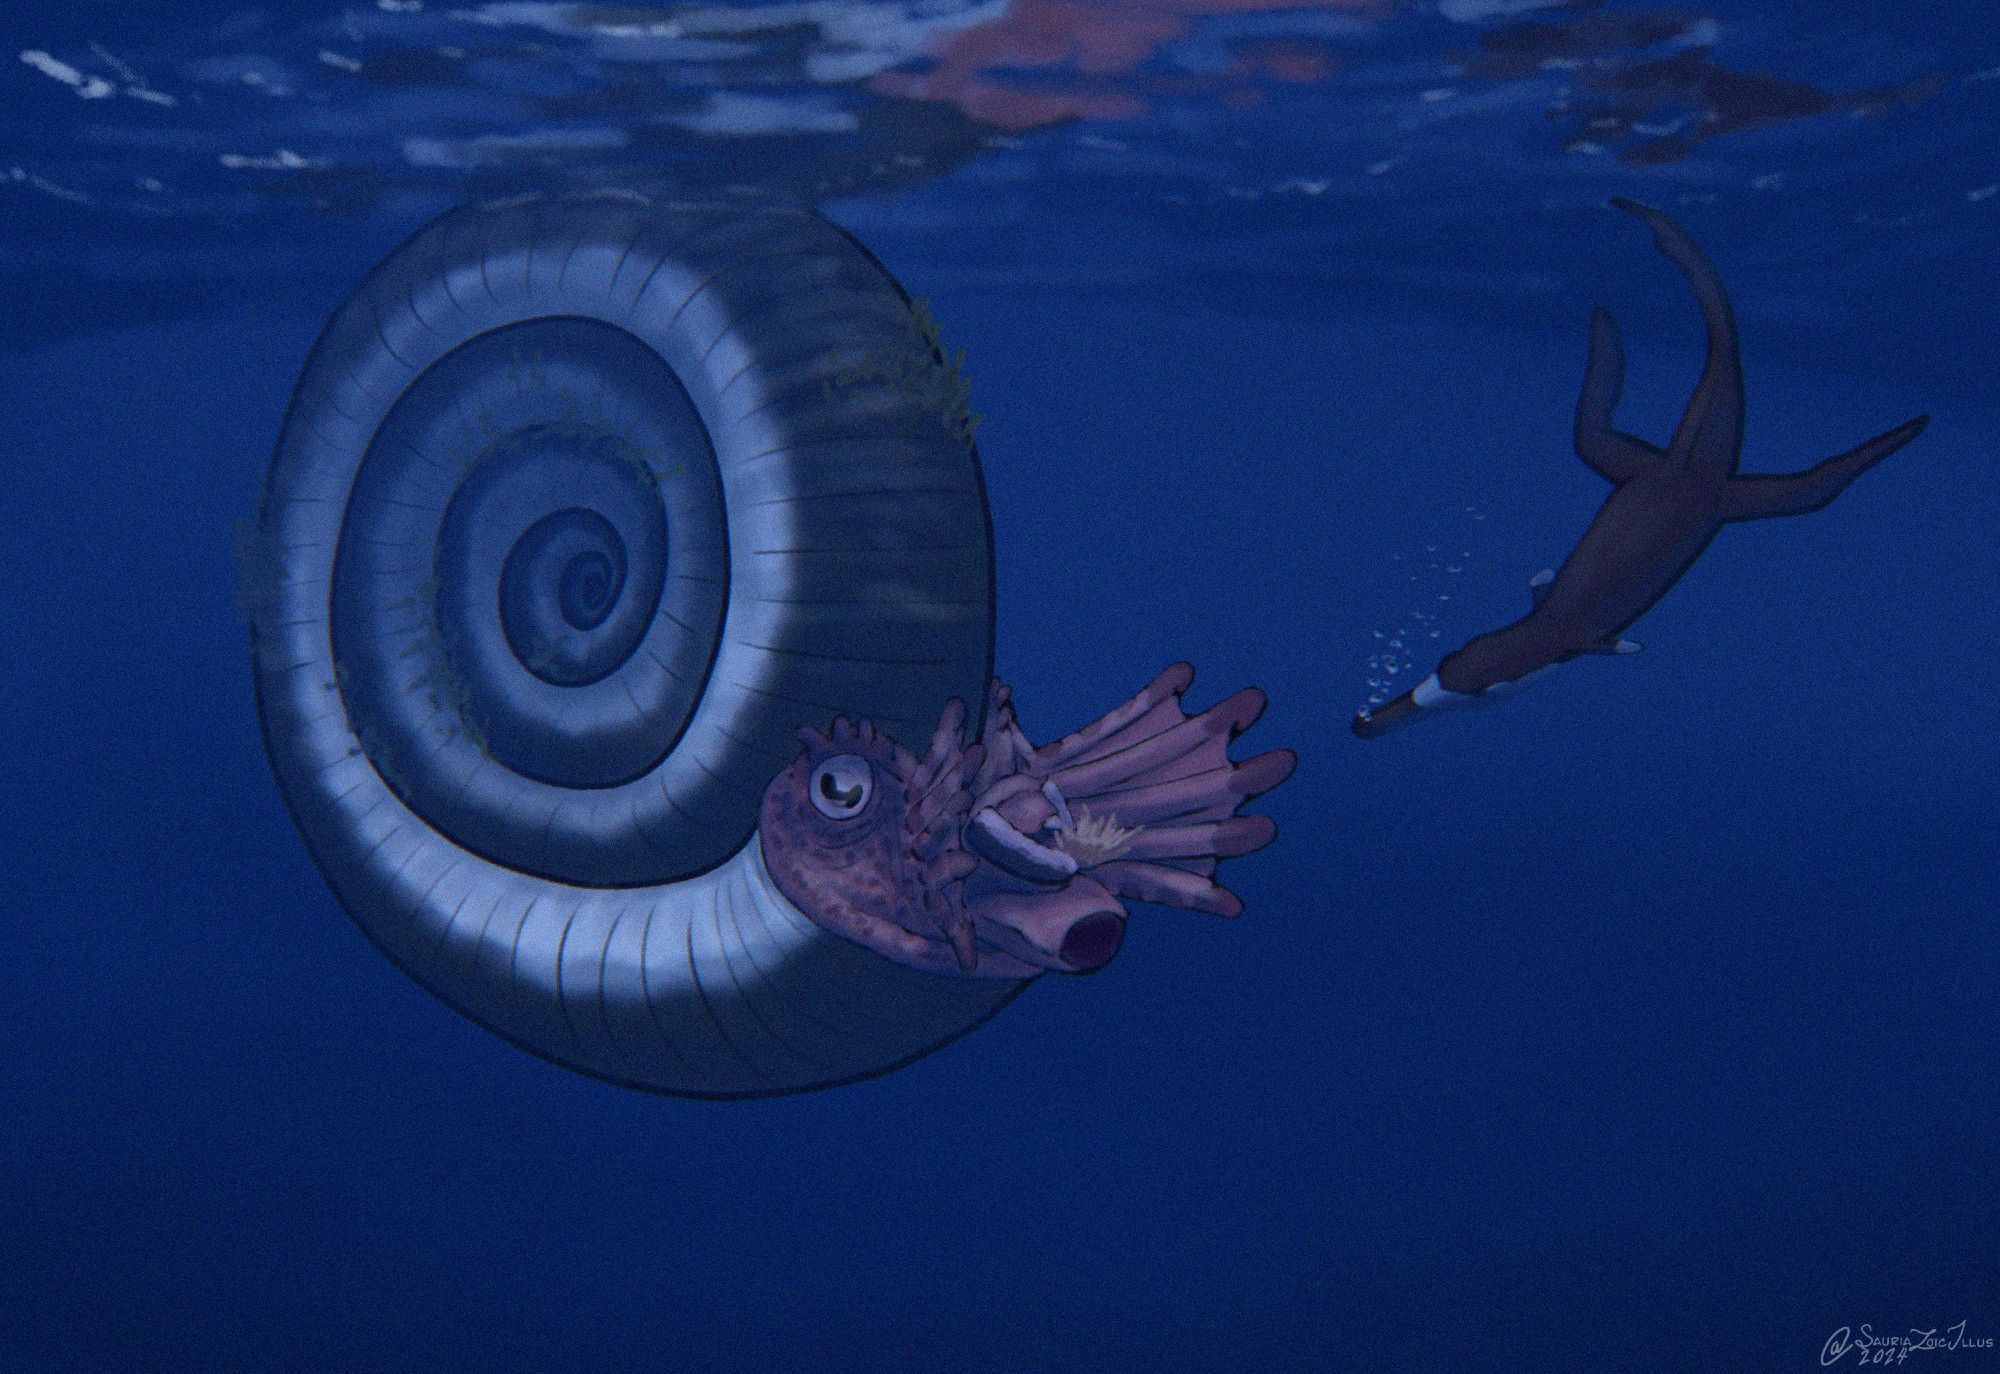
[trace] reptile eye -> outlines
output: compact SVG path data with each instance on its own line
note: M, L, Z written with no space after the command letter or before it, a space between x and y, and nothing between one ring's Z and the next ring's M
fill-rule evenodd
M831 820L842 821L854 819L866 808L872 794L872 769L867 761L855 755L840 755L822 762L814 771L809 786L812 803L821 814Z

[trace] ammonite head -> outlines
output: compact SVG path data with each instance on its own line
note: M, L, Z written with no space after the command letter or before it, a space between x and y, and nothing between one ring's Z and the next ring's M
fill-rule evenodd
M967 848L966 820L995 780L984 746L959 747L963 710L954 702L941 722L929 752L919 760L865 721L836 720L828 732L801 731L804 753L766 789L758 836L766 866L784 897L816 924L898 962L935 972L1019 979L1047 971L1090 973L1108 963L1122 943L1126 911L1113 895L1057 850L1060 871L1036 872L1025 878Z
M993 683L978 744L963 746L964 709L956 700L947 707L921 760L868 724L837 720L828 732L802 731L805 752L765 791L759 838L766 867L785 899L816 924L898 962L937 972L1015 979L1047 971L1089 973L1106 965L1123 944L1129 898L1233 916L1242 903L1213 880L1218 861L1263 847L1275 833L1268 818L1235 814L1243 802L1283 780L1295 761L1282 749L1236 764L1226 747L1263 709L1263 694L1250 688L1191 718L1179 706L1192 670L1175 664L1127 703L1066 738L1037 750L1019 731L1005 685Z
M804 753L771 783L763 799L759 830L765 861L781 889L818 924L855 938L881 921L889 921L915 934L934 934L934 925L922 919L924 896L904 832L909 756L865 722L856 725L842 718L827 732L801 731Z

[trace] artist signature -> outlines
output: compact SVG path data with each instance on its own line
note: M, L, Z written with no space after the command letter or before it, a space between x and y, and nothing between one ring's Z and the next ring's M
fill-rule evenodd
M1914 1328L1895 1334L1877 1334L1865 1323L1856 1331L1843 1325L1828 1338L1820 1357L1822 1367L1835 1365L1852 1353L1859 1365L1901 1365L1914 1353L1933 1351L1992 1350L1996 1344L1993 1336L1977 1338L1966 1336L1967 1321L1962 1320L1950 1328L1922 1330Z

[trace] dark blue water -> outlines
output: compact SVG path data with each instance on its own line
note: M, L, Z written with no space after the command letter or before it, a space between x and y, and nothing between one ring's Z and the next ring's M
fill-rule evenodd
M11 312L0 332L0 693L4 844L13 884L0 1018L0 1370L1810 1370L1837 1327L2000 1334L1999 1043L1996 362L2000 20L1963 4L1499 5L823 5L731 11L352 7L186 5L169 21L94 1L8 10L0 226ZM1204 702L1254 682L1273 700L1253 739L1299 748L1298 777L1268 799L1279 843L1233 866L1240 921L1145 909L1104 975L1043 983L976 1035L888 1078L799 1099L715 1104L648 1097L567 1074L474 1028L408 982L348 924L305 855L262 758L231 547L315 331L370 265L437 208L500 188L643 177L712 189L737 179L821 202L931 305L971 371L999 550L1000 662L1036 738L1065 732L1185 656ZM1747 469L1799 468L1923 410L1932 429L1818 516L1731 530L1638 629L1646 655L1580 661L1503 705L1361 745L1345 727L1399 637L1398 677L1518 611L1603 497L1567 444L1589 305L1618 311L1632 356L1625 424L1664 440L1700 361L1692 302L1611 193L1668 207L1705 243L1737 295L1751 395ZM2000 1349L1913 1353L1924 1368L1987 1369ZM749 52L644 51L696 30ZM306 168L224 165L289 150Z

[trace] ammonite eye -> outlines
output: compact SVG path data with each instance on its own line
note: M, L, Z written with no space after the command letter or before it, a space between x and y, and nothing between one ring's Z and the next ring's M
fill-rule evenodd
M829 819L841 821L854 819L864 811L872 795L872 769L867 761L855 755L840 755L825 761L815 769L810 782L810 794L815 808Z

